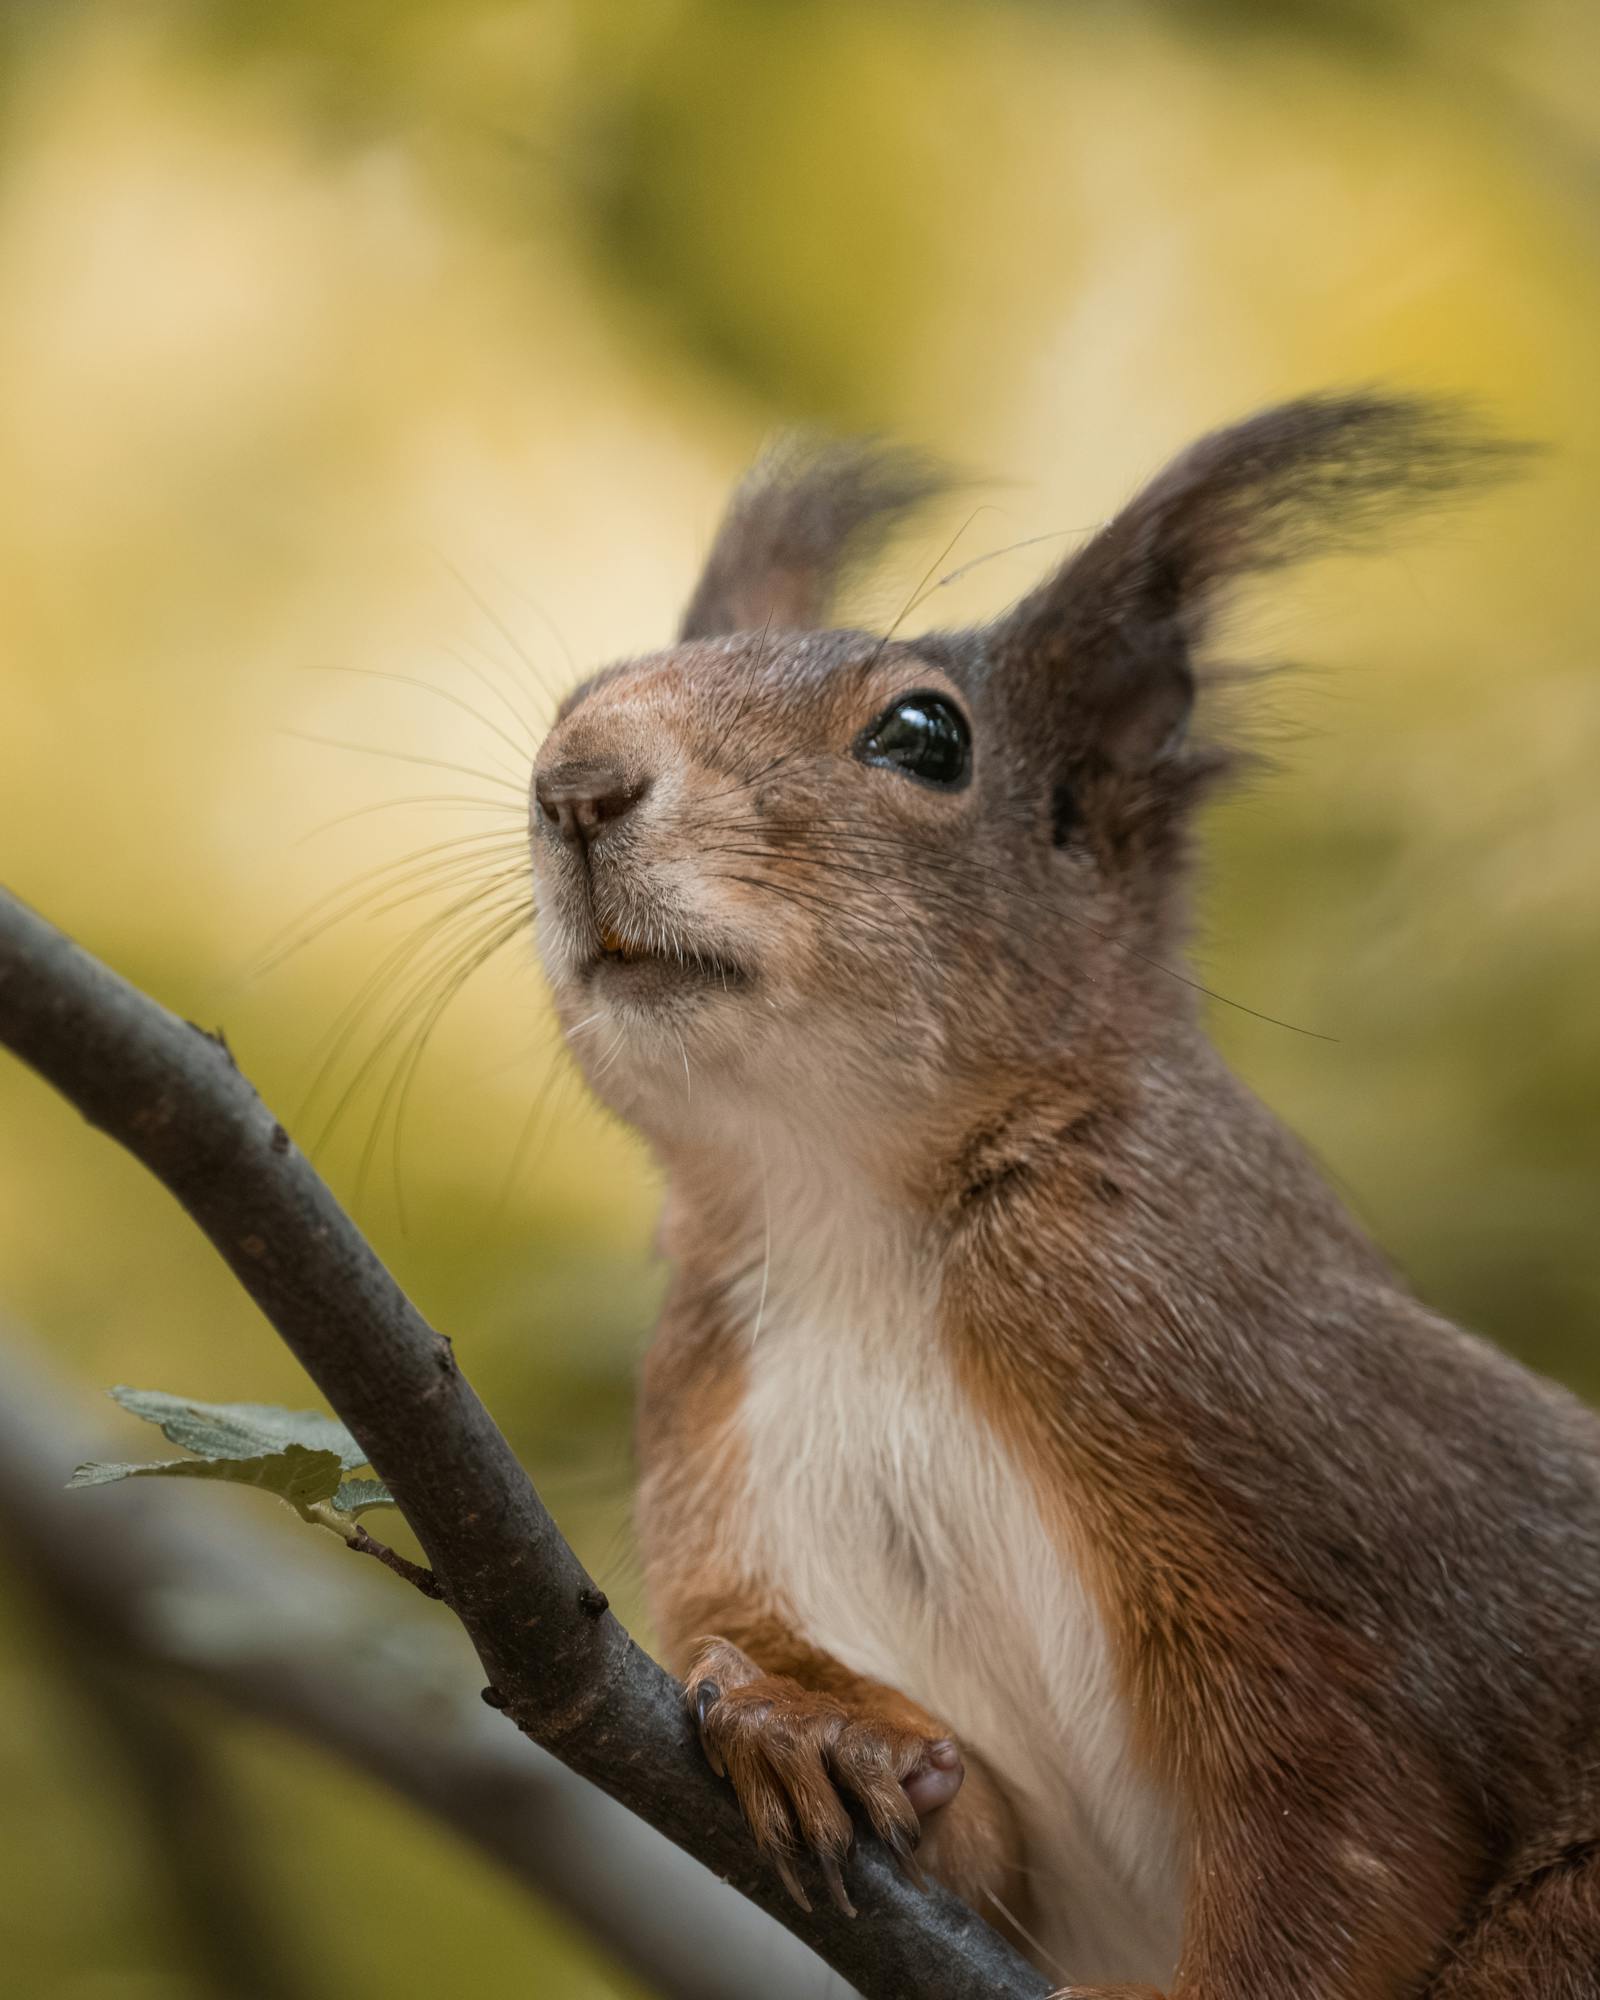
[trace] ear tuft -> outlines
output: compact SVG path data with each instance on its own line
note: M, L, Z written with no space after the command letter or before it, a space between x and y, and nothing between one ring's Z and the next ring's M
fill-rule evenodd
M680 640L691 640L762 628L807 629L822 624L843 581L876 553L900 519L945 488L946 478L930 460L871 441L839 442L790 435L768 450L741 482L720 525L703 572L680 626Z
M1199 440L997 626L991 644L998 672L1045 677L1032 699L1049 711L1058 745L1122 768L1145 767L1171 753L1181 738L1194 687L1193 655L1229 586L1242 577L1373 541L1401 512L1439 506L1460 493L1500 482L1523 468L1529 448L1486 435L1457 406L1371 392L1311 397L1277 407Z

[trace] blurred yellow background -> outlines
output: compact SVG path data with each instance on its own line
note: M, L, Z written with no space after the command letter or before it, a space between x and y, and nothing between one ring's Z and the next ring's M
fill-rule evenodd
M1260 695L1259 734L1279 769L1212 817L1198 966L1219 992L1332 1041L1215 1007L1214 1028L1243 1072L1304 1133L1429 1300L1600 1397L1599 940L1600 16L1577 0L1146 5L447 0L106 0L6 10L0 53L0 857L10 886L176 1010L226 1031L242 1066L310 1144L399 1277L445 1330L623 1615L640 1618L626 1529L630 1379L660 1281L649 1250L655 1184L638 1145L590 1110L556 1052L529 941L512 935L415 1052L414 1037L474 935L461 904L487 870L514 896L518 790L551 702L582 670L668 637L729 482L771 426L796 419L897 432L998 483L906 541L865 600L890 618L958 528L956 559L1094 523L1194 433L1284 394L1375 380L1472 396L1497 424L1551 447L1533 478L1374 557L1264 590L1240 628L1244 652L1297 663ZM218 1399L309 1400L292 1362L166 1197L12 1063L0 1062L0 1303L84 1392L120 1380ZM257 1854L307 1993L632 1993L593 1950L385 1799L248 1729L210 1731L257 1824ZM13 1598L0 1616L0 1949L18 1995L133 2000L189 1991L138 1840ZM1050 558L1048 544L987 563L928 607L930 624L999 607ZM289 1833L310 1814L329 1853L359 1851L363 1891ZM347 903L315 904L364 876L368 901L263 970Z

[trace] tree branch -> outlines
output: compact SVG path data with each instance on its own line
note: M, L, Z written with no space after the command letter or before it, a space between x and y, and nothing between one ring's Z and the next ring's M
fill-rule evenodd
M852 1863L861 1919L852 1922L826 1904L802 1914L756 1855L731 1795L700 1758L675 1682L637 1648L607 1610L496 1426L455 1362L449 1341L427 1325L241 1074L224 1044L158 1007L17 901L0 893L0 1039L163 1181L213 1243L387 1480L508 1713L529 1737L611 1794L791 1928L869 1999L1039 2000L1049 1985L963 1904L939 1890L922 1898L902 1880L882 1848L863 1836Z

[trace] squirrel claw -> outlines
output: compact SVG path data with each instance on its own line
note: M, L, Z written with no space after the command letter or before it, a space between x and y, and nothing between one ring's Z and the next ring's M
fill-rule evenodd
M928 1880L916 1859L912 1845L903 1832L896 1827L886 1836L886 1842L906 1880L919 1892L926 1894L929 1888Z
M699 1684L694 1693L693 1708L703 1754L716 1776L722 1778L726 1776L726 1769L722 1758L707 1731L706 1725L710 1711L720 1696L720 1690L714 1682L707 1681Z
M811 1914L812 1906L788 1858L775 1850L771 1856L777 1872L791 1898L805 1913Z
M818 1856L819 1867L831 1899L837 1908L847 1917L853 1918L858 1914L846 1891L838 1861L830 1854L825 1853Z

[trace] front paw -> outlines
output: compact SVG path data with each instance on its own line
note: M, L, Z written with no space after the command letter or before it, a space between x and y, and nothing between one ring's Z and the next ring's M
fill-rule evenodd
M839 1869L852 1843L853 1827L844 1799L855 1799L911 1880L924 1885L913 1854L924 1817L956 1796L965 1773L954 1741L915 1732L857 1712L830 1695L812 1691L787 1676L765 1674L739 1649L723 1639L704 1642L686 1679L686 1697L711 1768L731 1781L758 1847L771 1859L791 1896L807 1911L811 1906L793 1865L801 1850L814 1855L830 1895L841 1911L855 1915Z

